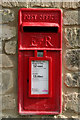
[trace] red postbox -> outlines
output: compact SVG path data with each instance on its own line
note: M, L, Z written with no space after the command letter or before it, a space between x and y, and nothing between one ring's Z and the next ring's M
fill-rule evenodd
M18 19L19 20L18 27L18 99L19 113L28 115L31 114L36 114L40 115L43 114L47 115L54 114L59 114L61 111L61 87L62 87L61 83L62 55L62 13L60 9L40 9L34 8L36 9L30 8L22 8L19 10L19 14Z

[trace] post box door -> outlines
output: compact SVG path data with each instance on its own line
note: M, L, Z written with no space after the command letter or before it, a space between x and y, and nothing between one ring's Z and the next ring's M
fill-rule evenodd
M60 9L40 9L34 8L36 9L28 8L21 8L19 11L19 15L18 34L18 99L19 113L22 114L59 114L61 111L61 82L62 54L62 13Z

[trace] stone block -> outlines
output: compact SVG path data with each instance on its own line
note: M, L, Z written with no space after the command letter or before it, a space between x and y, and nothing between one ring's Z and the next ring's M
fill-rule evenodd
M49 2L48 0L46 1L42 0L41 5L41 7L45 7L54 8L61 8L62 4L62 2L61 2L57 1L59 2L52 0Z
M5 52L8 54L15 54L16 52L16 47L17 41L9 41L5 43Z
M63 2L62 7L65 9L71 9L69 8L74 9L75 9L80 7L80 2L77 1L79 0L76 0L76 2L71 1L69 2Z
M66 86L71 87L80 87L80 72L75 72L71 73L66 73L64 76L64 82Z
M0 53L2 53L2 47L3 49L2 45L2 42L0 40Z
M0 40L8 40L16 36L16 28L15 27L11 27L6 24L1 25L3 26L0 25L0 31L2 31L0 34Z
M2 16L2 21L1 19L0 23L6 23L14 21L15 17L14 16L14 11L13 11L9 9L4 9L0 10L0 16Z
M12 62L8 56L4 54L0 54L0 67L8 68L13 67L13 63Z
M6 110L15 109L16 105L16 103L15 96L12 94L8 94L10 95L4 95L2 98L2 110Z
M65 11L64 14L63 18L64 24L65 25L80 25L80 11L78 10L72 10L70 11Z
M2 87L2 90L0 90L0 94L4 94L9 91L10 91L13 86L13 72L10 70L4 70L0 71L0 83L2 83L0 86L1 89Z
M80 93L79 93L73 92L75 93L70 93L64 94L64 110L67 111L73 111L78 114L80 114Z
M65 32L64 37L65 43L68 48L75 48L80 47L80 28L72 27L74 28L65 28Z
M9 1L11 0L5 0L7 1L3 0L2 1L1 5L4 7L10 7L8 8L17 7L28 7L28 3L29 1L27 0L13 0ZM28 2L27 2L27 1L28 1Z
M63 56L63 62L65 67L69 70L75 70L73 71L77 70L80 70L80 49L67 49Z

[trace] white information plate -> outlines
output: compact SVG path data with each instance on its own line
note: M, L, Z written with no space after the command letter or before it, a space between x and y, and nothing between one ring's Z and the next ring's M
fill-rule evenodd
M49 61L45 60L32 60L31 65L31 70L32 68L31 72L32 70L31 77L31 92L32 96L34 94L48 94L49 90L48 92L48 87L49 73L48 74L49 70L48 71L49 67Z

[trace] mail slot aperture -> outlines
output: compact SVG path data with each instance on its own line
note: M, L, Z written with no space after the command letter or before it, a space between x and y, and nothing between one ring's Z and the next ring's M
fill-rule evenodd
M37 26L31 27L32 26L28 27L24 26L26 27L23 27L23 31L26 32L45 32L43 33L48 32L52 32L57 33L58 31L58 27L35 27Z
M29 23L24 23L22 24L22 28L23 32L53 32L55 33L59 32L59 25L55 23L47 23L43 22L45 23L41 22L42 23L36 22L33 22Z
M49 115L60 114L61 112L62 107L61 104L61 91L62 83L61 85L62 59L62 13L60 9L48 9L26 8L22 8L19 10L18 21L18 109L20 114L29 115L35 114L40 115Z

